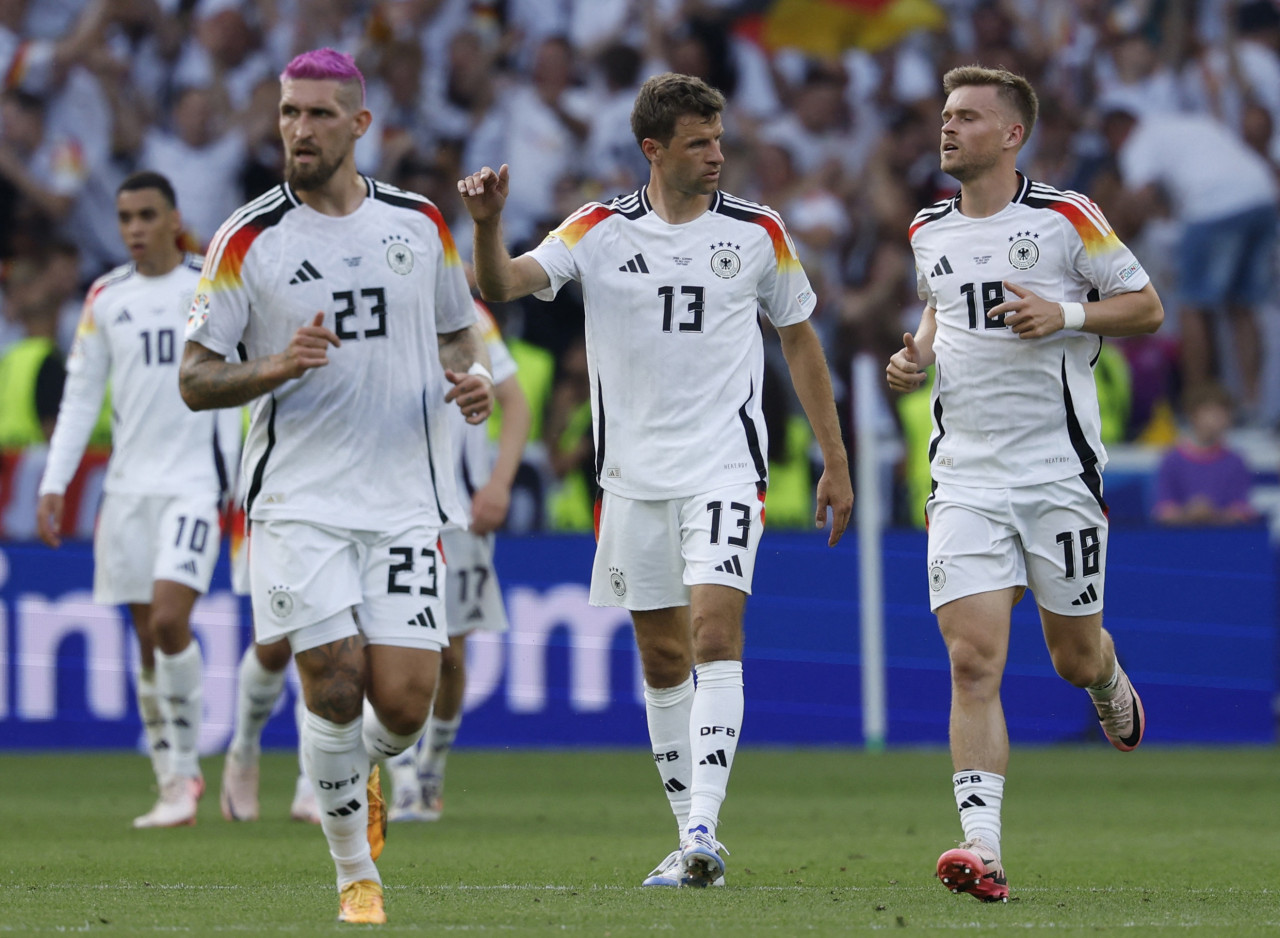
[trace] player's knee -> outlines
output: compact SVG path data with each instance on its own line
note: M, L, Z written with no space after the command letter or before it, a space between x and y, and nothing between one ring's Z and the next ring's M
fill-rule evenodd
M982 648L965 642L954 642L949 649L953 685L959 690L974 696L998 693L1002 671L1002 662Z
M1061 678L1076 687L1085 687L1097 682L1100 677L1097 656L1058 651L1050 654L1056 672Z
M155 646L167 654L175 654L185 649L191 640L190 624L187 615L176 609L155 603L152 608L149 623L150 633Z
M307 706L310 711L325 719L338 724L347 724L358 718L363 712L364 688L361 682L348 673L310 681L303 684Z
M646 683L653 687L670 687L679 684L688 678L693 666L692 648L685 642L672 640L660 642L646 642L641 649L642 666Z
M400 734L413 734L424 725L429 714L435 690L434 675L405 679L390 683L380 675L367 690L368 697L384 726L393 732Z
M729 660L740 660L743 648L742 631L740 625L729 617L719 616L695 616L693 624L693 643L696 661Z
M265 644L255 644L254 652L261 666L270 672L277 673L283 670L287 665L292 653L288 640L283 639L278 641Z
M425 701L419 700L400 700L388 709L376 707L378 718L385 727L392 732L401 735L411 735L421 730L425 724L429 714L431 700L429 696Z

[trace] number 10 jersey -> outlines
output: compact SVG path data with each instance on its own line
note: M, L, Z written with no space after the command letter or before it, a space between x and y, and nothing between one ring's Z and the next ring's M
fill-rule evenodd
M670 225L653 210L644 188L606 203L588 203L564 221L530 254L547 272L552 285L534 296L548 301L570 279L582 283L598 484L604 489L624 497L651 500L686 497L741 482L767 482L767 438L761 405L764 359L759 310L778 328L805 321L815 308L816 300L780 217L768 208L717 191L707 212L684 224Z

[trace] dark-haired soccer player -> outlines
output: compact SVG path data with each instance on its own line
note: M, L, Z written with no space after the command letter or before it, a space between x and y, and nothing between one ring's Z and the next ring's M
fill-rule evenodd
M108 380L112 383L113 443L95 537L94 600L106 604L128 604L142 651L136 693L160 794L153 809L132 822L138 828L193 825L204 784L197 758L202 708L202 658L189 626L192 606L209 585L220 544L219 505L228 480L224 471L240 441L234 413L223 416L220 450L217 415L190 413L178 394L177 375L185 318L198 281L202 259L179 248L182 222L171 183L161 174L141 171L125 179L116 195L119 230L133 260L98 279L89 291L68 366L68 376L39 494L37 518L40 537L53 548L59 545L65 491L77 469L100 411Z
M768 448L761 404L763 361L760 309L778 331L797 393L823 451L826 467L817 487L816 524L823 527L829 507L834 513L829 545L839 541L852 510L853 494L827 367L817 335L808 320L817 303L782 221L772 209L719 192L723 95L697 78L670 73L651 78L641 87L632 112L632 131L651 168L648 185L606 204L590 202L566 219L540 246L513 261L503 243L499 220L509 189L507 167L485 167L457 184L475 224L475 268L483 297L501 302L530 294L549 300L570 279L583 284L597 476L602 489L590 602L630 609L644 672L646 709L654 759L678 825L680 845L651 872L644 885L667 886L721 884L725 870L716 828L743 722L742 618L764 522Z
M966 839L938 859L937 875L948 888L988 901L1005 901L1009 892L1001 857L1001 802L1010 748L999 693L1008 647L1012 608L1028 587L1034 591L1048 648L1058 675L1092 695L1106 737L1123 752L1138 746L1144 730L1142 704L1117 660L1112 636L1101 627L1108 525L1100 472L1106 460L1092 368L1104 337L1153 332L1163 320L1162 306L1144 271L1089 198L1031 181L1016 170L1016 158L1036 122L1037 96L1027 80L1004 70L971 66L953 69L943 77L947 100L942 115L941 168L962 183L959 195L920 211L910 229L920 296L926 303L919 328L889 360L886 379L893 390L910 391L923 383L925 367L936 363L930 455L934 490L928 501L928 581L931 602L950 656L952 681L950 729L954 793Z
M233 213L212 241L191 315L180 378L183 397L193 409L253 404L245 455L251 586L256 641L290 640L307 704L301 746L336 869L341 922L385 922L378 856L386 818L372 761L394 756L417 741L429 711L446 634L440 529L463 510L454 487L446 409L455 402L473 424L484 420L492 408L492 382L461 264L442 215L430 201L358 174L353 145L370 127L362 77L350 56L326 48L296 57L282 74L279 121L286 157L286 181ZM242 346L245 361L225 360Z

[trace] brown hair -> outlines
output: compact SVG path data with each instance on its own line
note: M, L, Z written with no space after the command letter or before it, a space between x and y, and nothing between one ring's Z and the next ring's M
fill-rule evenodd
M674 135L678 118L687 115L694 115L709 121L724 110L726 102L721 92L697 77L668 72L650 78L640 87L631 115L631 127L638 145L646 138L654 139L666 147Z
M1003 68L988 68L977 64L952 68L943 76L943 90L948 96L957 88L969 86L995 86L998 91L998 96L1018 114L1024 127L1023 144L1029 138L1037 119L1039 107L1038 96L1027 79Z

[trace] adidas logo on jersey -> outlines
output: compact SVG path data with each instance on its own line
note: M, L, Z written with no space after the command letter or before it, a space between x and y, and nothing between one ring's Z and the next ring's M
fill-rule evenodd
M178 565L177 569L192 576L197 575L198 571L197 565L195 559L190 559Z
M724 750L720 749L711 753L705 758L698 763L701 765L716 765L728 768L728 762Z
M716 566L714 570L718 572L723 572L736 575L740 577L744 575L736 554L721 564Z
M932 277L940 276L944 274L952 274L953 270L945 254L933 269L930 275Z
M1080 594L1080 596L1072 602L1073 606L1087 605L1098 600L1098 596L1093 584L1090 584L1086 590Z
M319 271L308 261L304 260L300 268L295 272L294 277L288 282L292 285L323 279Z
M620 271L638 273L648 274L649 270L641 254L636 254L634 257L618 268Z
M132 318L127 309L121 312L115 319L113 322L114 325L118 325L132 321Z

